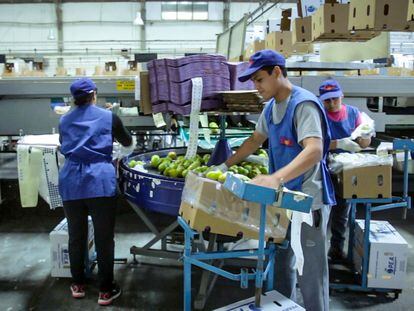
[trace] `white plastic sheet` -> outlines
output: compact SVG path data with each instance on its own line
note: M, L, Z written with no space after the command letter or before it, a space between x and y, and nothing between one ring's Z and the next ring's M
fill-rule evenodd
M374 154L360 153L341 153L339 154L329 154L329 166L330 170L334 173L338 173L343 170L347 170L359 167L367 167L384 165L387 166L393 166L393 159L391 155L387 155L379 156Z
M364 139L367 139L372 137L375 136L375 124L374 120L369 117L365 112L362 112L361 115L362 122L361 123L351 134L351 139L354 140L360 137Z

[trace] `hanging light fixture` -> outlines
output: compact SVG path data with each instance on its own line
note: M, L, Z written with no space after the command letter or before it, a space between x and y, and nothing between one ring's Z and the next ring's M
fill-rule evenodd
M134 25L144 25L144 22L141 16L141 12L137 11L136 16L133 22Z
M50 27L49 32L47 39L49 40L53 40L57 39L55 37L53 28L51 28Z

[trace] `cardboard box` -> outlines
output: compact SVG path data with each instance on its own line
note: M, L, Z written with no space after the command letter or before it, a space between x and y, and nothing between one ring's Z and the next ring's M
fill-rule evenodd
M326 3L320 7L312 17L312 29L313 41L367 41L379 35L379 32L371 31L350 31L348 26L349 12L349 4L331 3Z
M411 0L354 0L350 1L349 19L348 29L353 30L365 30L388 31L413 31L414 7Z
M392 166L374 166L372 167L361 167L342 171L338 174L334 175L333 181L334 181L338 194L343 198L390 198L392 195L391 187L392 183Z
M301 311L305 309L291 300L287 298L278 292L274 290L262 294L261 299L261 304L260 311L285 311L290 310ZM247 299L231 304L227 306L216 309L215 311L242 311L259 310L254 308L255 296Z
M248 45L245 51L244 56L244 60L249 60L250 57L255 53L264 49L265 49L265 41L263 40L256 40Z
M265 41L265 45L266 49L269 49L274 50L284 55L286 58L292 55L293 41L292 31L281 31L279 32L272 32L266 35Z
M314 45L311 43L306 43L298 42L294 44L293 43L292 52L294 55L303 54L310 54L314 53Z
M68 230L66 217L57 225L49 235L51 247L51 267L52 265L51 274L52 277L71 277L68 244ZM89 216L88 221L88 251L87 266L90 267L95 259L94 230L91 218Z
M152 114L152 106L150 96L150 87L148 71L141 71L140 74L140 94L139 111L146 115L151 114Z
M293 25L293 31L295 35L294 43L295 42L311 42L313 39L313 37L312 16L307 16L307 17L295 19Z
M375 288L401 289L405 287L405 283L407 264L408 245L404 238L397 232L393 226L386 221L370 221L370 231L369 242L370 240L368 275L367 273L368 287ZM365 223L363 219L357 219L355 229L355 242L353 256L353 260L356 270L361 273L362 269L363 247L363 239Z
M258 230L260 222L260 204L249 202L240 199L227 190L218 182L203 178L191 173L187 177L179 213L188 223L194 230L203 231L208 227L211 233L221 234L231 236L238 236L241 232L244 238L254 239L258 239ZM265 232L267 239L272 237L274 241L278 243L284 241L290 220L285 209L274 207L276 206L268 206L267 209L266 227Z

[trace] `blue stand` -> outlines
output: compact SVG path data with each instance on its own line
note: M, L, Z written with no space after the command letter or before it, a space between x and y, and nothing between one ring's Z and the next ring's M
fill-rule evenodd
M275 256L276 247L283 248L287 248L288 242L277 245L270 243L265 247L266 206L276 202L281 206L298 211L309 212L313 199L310 197L304 197L303 200L294 200L294 194L290 193L285 193L281 188L277 190L245 183L236 177L228 175L224 187L240 198L252 202L260 203L260 219L259 242L258 248L253 250L218 251L214 252L192 252L192 242L198 233L192 229L182 217L178 217L178 222L185 232L185 245L183 258L184 266L184 311L190 311L192 306L191 293L191 269L193 265L232 280L240 282L241 288L248 288L248 280L255 280L255 309L260 310L260 303L263 285L266 280L266 287L269 291L273 289ZM240 273L234 274L205 262L206 261L216 259L239 258L241 257L257 257L256 271L250 272L246 269L241 269ZM263 264L266 256L268 260L267 265Z
M406 139L397 139L393 141L393 150L403 150L405 155L404 160L404 174L403 197L396 197L380 199L368 199L360 198L347 200L351 205L349 221L349 239L347 260L352 263L353 255L354 237L356 210L357 204L361 204L363 206L365 214L365 218L363 244L362 271L361 276L361 284L330 283L330 288L335 289L347 289L357 291L363 291L394 292L396 299L401 290L382 288L369 288L367 285L367 279L369 263L369 257L370 243L369 239L370 229L371 213L384 210L396 208L411 208L411 198L408 194L408 154L410 151L414 151L414 140Z

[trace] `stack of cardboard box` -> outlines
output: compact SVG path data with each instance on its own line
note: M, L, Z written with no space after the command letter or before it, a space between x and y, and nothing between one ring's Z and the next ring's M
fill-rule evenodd
M365 228L365 220L356 220L353 254L353 260L356 270L361 273L363 255L368 256L368 266L367 283L368 287L373 288L401 289L405 287L405 281L407 264L408 244L400 234L396 230L393 226L386 221L370 221L370 228L369 239L370 245L368 254L364 254L363 244Z
M349 30L389 31L414 31L414 4L412 0L400 0L396 1L392 0L350 0L349 19Z
M309 41L297 40L295 28L294 26L292 31L291 29L291 9L282 11L282 18L280 27L280 31L276 31L268 33L265 40L265 45L266 49L271 49L276 51L282 54L286 57L296 54L308 54L313 52L313 45Z
M209 232L231 236L241 236L245 238L258 239L258 235L260 220L260 204L249 202L240 199L227 190L218 182L201 177L193 173L189 173L187 176L181 204L179 214L187 221L191 228L200 231L209 230ZM285 209L280 208L273 206L268 206L267 210L266 227L265 232L267 239L271 237L277 243L284 240L290 220Z

